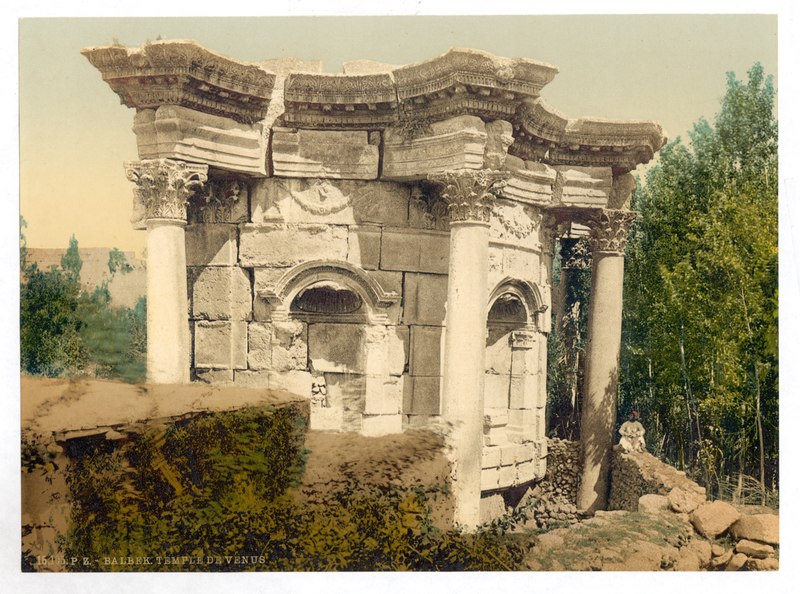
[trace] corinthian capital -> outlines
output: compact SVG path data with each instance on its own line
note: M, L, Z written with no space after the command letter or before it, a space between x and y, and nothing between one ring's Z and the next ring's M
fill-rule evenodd
M505 184L509 174L506 172L490 170L464 170L447 171L439 174L432 174L428 176L429 180L441 186L441 196L447 203L450 222L477 222L488 223L490 219L491 209L497 193Z
M186 207L189 199L207 180L208 166L188 163L169 159L155 159L125 163L126 178L136 184L134 191L135 203L140 211L144 210L144 219L170 219L186 222Z
M636 212L627 210L605 209L594 215L588 222L590 229L590 242L593 254L602 253L623 254L626 246L629 227L637 216Z

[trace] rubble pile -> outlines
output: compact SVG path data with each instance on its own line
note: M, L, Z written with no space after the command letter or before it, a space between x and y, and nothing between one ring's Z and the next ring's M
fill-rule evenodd
M529 489L517 506L517 509L525 508L529 519L528 526L540 529L548 529L578 522L576 502L579 473L579 443L558 439L548 439L548 450L547 469L544 479Z

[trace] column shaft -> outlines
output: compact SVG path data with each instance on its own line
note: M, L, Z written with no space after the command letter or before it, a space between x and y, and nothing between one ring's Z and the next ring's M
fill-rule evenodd
M185 246L185 224L175 220L147 220L147 381L153 383L188 383L191 358L191 341L188 322L188 302Z
M447 446L452 467L451 472L452 491L455 501L455 522L471 530L480 523L481 469L483 441L484 385L485 349L487 321L489 222L495 195L506 181L507 173L487 170L456 170L429 177L442 187L441 196L447 203L450 228L448 290L442 373L443 377L442 406L443 417L448 426Z
M584 384L584 395L581 414L581 445L583 465L578 494L577 508L590 513L605 508L609 488L610 455L615 427L618 378L618 363L621 339L621 334L624 257L620 254L596 254L594 258L588 327Z
M636 213L623 209L607 209L597 213L589 222L592 257L592 279L584 378L584 393L581 411L581 451L583 464L577 499L577 508L589 514L606 507L609 487L611 448L613 443L616 414L621 334L624 269L624 255L629 226L636 219Z
M451 461L453 465L453 493L456 505L455 518L457 523L470 527L478 525L480 521L480 487L483 434L485 344L488 246L488 224L475 222L458 222L451 225L445 344L443 363L443 413L445 420L452 424L450 437Z
M191 340L189 328L185 233L187 201L207 180L208 165L191 164L170 159L153 159L125 163L126 177L135 184L134 197L135 225L140 226L143 218L147 232L147 381L153 383L186 383L190 380L191 352Z

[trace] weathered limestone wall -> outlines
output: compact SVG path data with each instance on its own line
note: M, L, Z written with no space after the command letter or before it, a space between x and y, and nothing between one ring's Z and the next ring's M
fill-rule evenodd
M611 480L608 510L618 510L637 511L639 507L639 498L646 494L667 495L676 488L698 496L701 500L705 500L705 489L686 477L686 474L662 462L647 452L624 453L619 445L613 447L611 465Z
M190 206L186 245L190 310L193 332L193 374L197 380L263 387L280 387L312 398L312 428L324 430L359 431L369 435L398 432L405 426L422 426L440 414L441 355L446 306L449 239L445 211L437 208L416 184L360 180L270 178L238 182L236 198L228 208L210 208L205 201ZM509 413L510 368L502 370L505 378L487 387L488 407L502 409L503 437L499 443L487 426L487 446L506 446L506 464L527 464L511 481L499 480L497 467L488 481L495 486L529 480L537 474L542 454L531 442L543 432L546 334L533 323L534 338L524 351L523 373L516 377L512 409ZM366 303L358 316L301 316L271 298L284 276L303 265L324 267L347 265L397 299L383 308ZM542 254L540 235L542 210L505 201L500 206L504 215L490 230L489 285L494 291L511 280L536 287L542 296L549 296L549 264L552 254ZM218 182L209 193L213 196L229 196L232 182ZM379 397L365 401L367 383L380 384ZM531 428L507 439L506 425ZM376 325L386 336L372 341Z
M576 503L578 478L580 473L579 458L579 443L556 439L547 439L546 471L541 479L532 484L525 492L514 507L518 509L525 509L528 519L524 526L539 529L552 529L556 526L578 522Z

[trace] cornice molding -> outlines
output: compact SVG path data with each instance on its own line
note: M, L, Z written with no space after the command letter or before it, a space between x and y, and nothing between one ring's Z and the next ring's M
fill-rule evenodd
M282 84L276 84L277 76L258 65L236 61L207 50L191 40L150 42L141 48L128 48L117 45L88 48L82 52L126 105L140 110L175 104L204 113L228 117L240 123L254 123L265 119L275 86L275 104L283 94L284 110L276 125L307 130L364 130L368 131L405 130L419 141L434 123L460 116L478 117L488 123L500 120L513 124L513 140L507 154L529 161L552 165L610 167L619 176L650 160L667 141L663 128L655 121L619 121L596 118L569 119L545 103L539 93L559 72L555 66L528 59L499 57L479 50L455 48L435 58L410 65L346 74L329 74L288 71Z
M282 117L283 123L287 125L331 126L356 127L366 125L389 125L396 121L398 101L394 82L391 75L387 73L356 75L345 75L298 73L290 73L285 83L284 92L285 111Z
M619 174L632 170L639 164L647 163L666 142L667 138L662 126L656 122L643 120L612 120L597 118L568 119L540 98L522 101L516 114L515 142L509 149L510 154L526 159L541 161L551 165L611 166Z
M138 109L154 109L162 105L180 105L205 113L228 117L243 123L253 123L263 119L266 114L276 76L257 65L236 61L211 51L190 40L164 40L146 44L141 48L132 48L116 45L85 48L81 52L100 73L125 106Z

